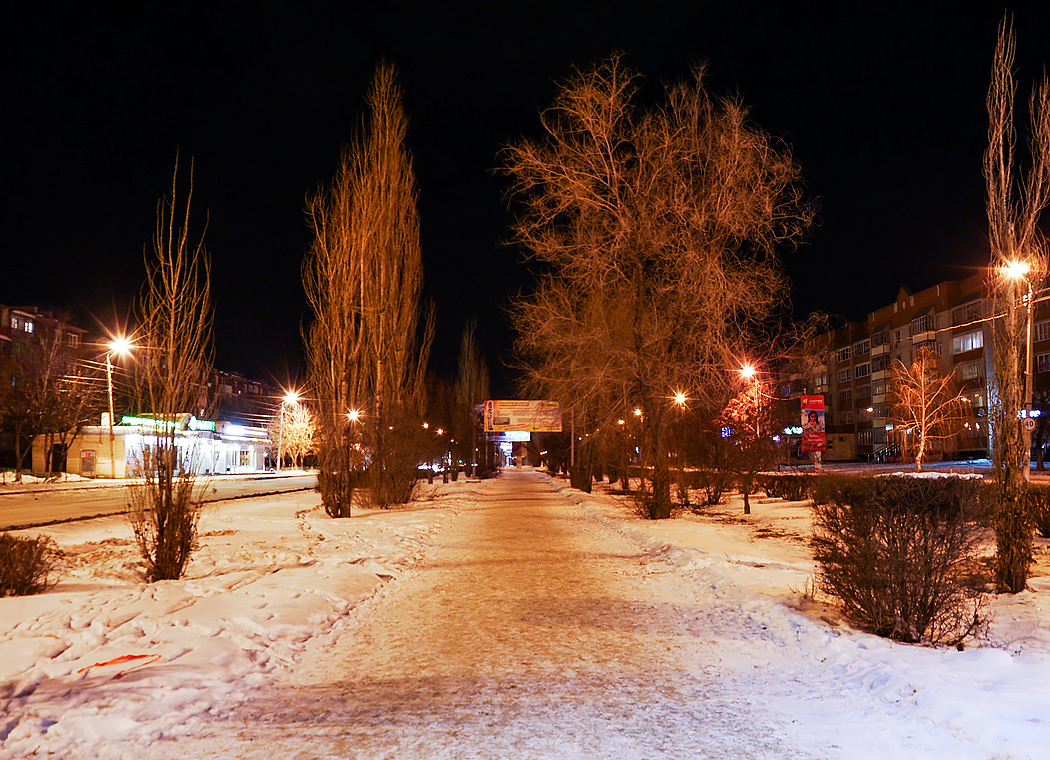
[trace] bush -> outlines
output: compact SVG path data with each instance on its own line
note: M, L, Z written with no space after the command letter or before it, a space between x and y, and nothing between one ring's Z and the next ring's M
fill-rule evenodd
M722 470L712 469L704 469L695 472L695 488L704 494L704 506L716 506L721 503L727 492L733 488L735 483L734 476L730 473Z
M0 534L0 598L10 595L19 596L39 593L53 585L52 574L59 555L56 545L48 536L38 536L31 538L14 536L8 533Z
M821 486L821 500L815 504L815 550L821 589L839 599L848 618L864 630L896 640L910 643L957 644L983 629L983 595L966 573L975 567L987 509L984 489L980 483L956 478L926 479L891 477L825 481Z
M768 496L783 499L789 501L801 501L809 498L813 489L813 476L807 475L773 475L765 478L762 485Z
M1043 486L1029 485L1026 494L1027 506L1035 527L1039 535L1044 538L1050 538L1050 488Z

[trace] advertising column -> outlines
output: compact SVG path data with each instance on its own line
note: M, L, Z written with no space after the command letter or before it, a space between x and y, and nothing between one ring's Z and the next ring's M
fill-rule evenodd
M823 394L813 396L802 396L801 401L802 445L803 450L813 452L813 461L817 470L821 469L822 452L826 449L825 420L825 404Z

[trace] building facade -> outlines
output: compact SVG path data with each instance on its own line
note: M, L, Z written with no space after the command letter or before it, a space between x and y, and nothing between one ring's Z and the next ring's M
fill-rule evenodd
M792 365L782 385L782 395L824 394L827 411L826 423L828 448L823 458L828 461L879 460L901 456L908 432L894 429L891 375L894 365L910 366L920 350L927 349L937 356L940 373L952 373L968 403L957 435L939 445L933 454L956 458L988 455L989 447L987 416L989 381L993 376L991 309L983 273L963 280L943 282L915 294L902 287L893 302L869 314L865 321L851 323L826 335L808 371ZM1037 307L1034 320L1035 385L1050 383L1050 310Z
M229 422L200 421L188 413L174 422L180 463L200 476L228 475L264 472L267 468L267 452L271 445L266 429ZM148 418L125 417L111 428L108 423L108 414L103 414L102 425L84 427L69 444L66 453L66 472L88 478L124 478L141 477L145 453L154 443L159 428L171 424ZM33 471L42 472L46 469L44 436L38 436L33 443Z

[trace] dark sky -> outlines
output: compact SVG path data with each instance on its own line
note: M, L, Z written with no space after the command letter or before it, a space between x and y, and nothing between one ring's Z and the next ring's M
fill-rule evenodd
M709 63L709 88L717 94L741 93L758 124L791 146L821 215L804 248L783 255L797 314L819 309L855 319L893 299L900 284L916 289L970 273L987 259L981 159L986 140L985 94L1001 5L908 8L912 4L865 4L824 13L803 3L691 2L321 2L291 3L143 3L130 13L83 7L68 11L24 10L0 29L4 67L0 113L0 303L75 310L93 329L123 321L143 278L142 254L153 233L157 200L170 186L176 151L195 160L194 220L213 257L218 367L284 383L303 369L299 328L307 312L298 269L310 239L303 212L306 195L333 176L340 151L363 116L364 95L378 60L391 60L399 69L418 181L427 291L438 307L435 370L452 372L464 321L475 316L498 383L514 335L501 309L509 294L530 281L518 251L501 243L509 234L502 179L493 172L501 144L538 131L538 111L552 102L556 82L617 50L653 83L681 80L699 60ZM1050 54L1050 3L1014 4L1022 101Z

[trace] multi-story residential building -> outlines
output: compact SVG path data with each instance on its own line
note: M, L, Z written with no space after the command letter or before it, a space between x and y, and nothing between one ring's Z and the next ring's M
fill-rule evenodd
M826 370L819 360L813 363L818 368L784 388L785 395L825 394L827 441L825 460L875 459L898 453L901 442L899 431L893 431L891 374L894 364L910 365L919 349L928 349L938 355L941 372L953 372L971 408L957 437L945 445L945 454L952 456L983 454L988 451L988 381L993 372L989 299L983 273L962 280L942 282L915 294L902 287L893 302L869 314L865 321L852 323L828 334L825 354L828 358ZM1050 383L1050 309L1037 309L1034 330L1036 384L1041 373Z
M41 400L34 390L47 380L52 383L79 374L74 365L83 357L83 338L87 331L71 323L69 319L34 307L13 307L0 304L0 466L14 467L19 455L23 456L23 466L27 463L29 440L47 420L66 419L56 408L40 409Z

